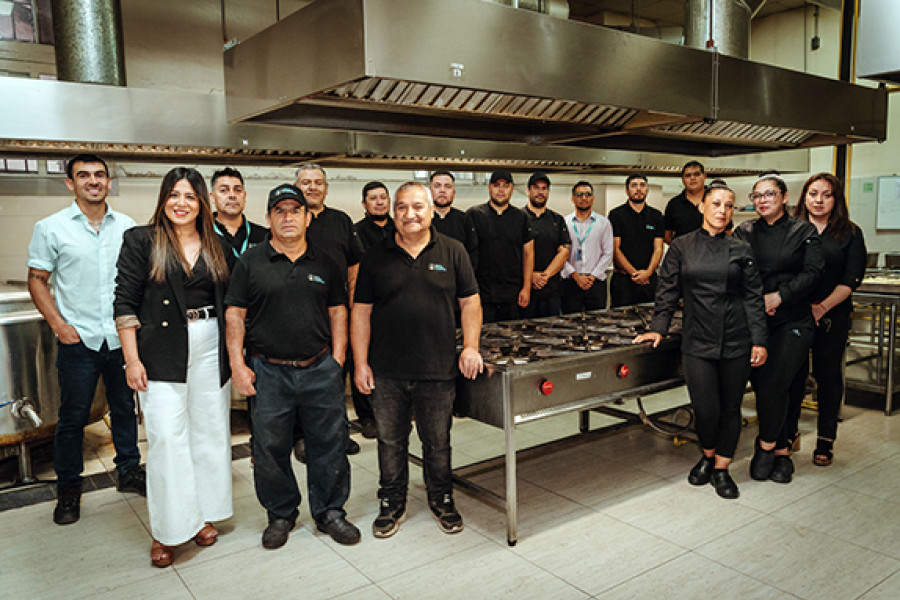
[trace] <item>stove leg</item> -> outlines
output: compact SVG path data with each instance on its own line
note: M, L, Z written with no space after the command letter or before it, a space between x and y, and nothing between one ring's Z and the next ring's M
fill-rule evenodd
M29 484L34 483L38 480L33 477L30 449L24 441L20 441L18 455L19 479L18 483L23 484Z
M507 532L507 542L510 547L515 546L517 539L517 477L515 431L515 418L509 392L510 385L503 385L504 426L506 442L505 471L506 495L505 493ZM509 374L504 374L505 378Z
M584 434L590 431L590 411L585 410L579 412L579 429L580 433Z

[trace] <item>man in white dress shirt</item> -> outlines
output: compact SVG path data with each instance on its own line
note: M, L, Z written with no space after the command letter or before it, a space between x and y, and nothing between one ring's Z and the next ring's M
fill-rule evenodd
M561 272L563 278L562 287L562 310L564 314L605 308L607 299L606 272L612 261L614 250L612 226L607 218L593 211L594 193L592 185L586 181L580 181L573 186L572 199L576 211L565 217L571 242L569 257Z

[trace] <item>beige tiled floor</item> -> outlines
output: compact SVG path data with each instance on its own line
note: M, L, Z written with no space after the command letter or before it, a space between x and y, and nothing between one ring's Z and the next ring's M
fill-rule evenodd
M359 600L401 598L480 599L648 598L661 595L685 598L727 598L892 599L900 597L900 421L875 411L847 407L833 466L821 469L810 464L813 435L805 435L794 482L788 485L750 481L747 470L755 427L751 424L744 432L732 472L741 489L741 498L731 502L718 499L711 487L691 487L684 477L698 455L695 444L678 445L640 426L525 453L519 460L519 543L511 548L505 542L505 514L491 501L459 489L455 495L467 529L452 537L439 532L427 509L420 468L411 465L410 515L394 538L374 540L369 529L376 512L377 466L374 441L362 440L362 453L351 458L353 491L345 509L365 533L362 544L343 548L315 531L304 505L299 526L282 550L263 551L259 540L266 518L255 497L249 458L233 462L235 516L221 525L220 543L203 550L189 543L178 549L174 568L152 569L148 560L149 540L145 499L107 489L84 494L81 521L63 528L51 523L52 502L0 512L0 590L3 598L186 598L335 598ZM461 466L502 453L504 432L466 419L454 425L454 466ZM518 447L525 448L578 431L574 414L523 425L517 429ZM90 427L86 456L88 473L112 468L109 437L102 423ZM471 469L472 479L486 489L503 491L503 469ZM654 410L686 401L683 389L645 399L645 407ZM813 433L815 413L805 412L802 433ZM610 417L592 415L592 426L614 422ZM295 462L298 479L305 487L305 471ZM745 404L745 413L752 415L752 396ZM635 411L633 400L622 408Z

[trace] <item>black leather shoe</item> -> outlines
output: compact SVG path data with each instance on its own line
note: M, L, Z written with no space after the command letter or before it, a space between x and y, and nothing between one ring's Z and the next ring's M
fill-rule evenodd
M774 482L786 484L791 482L794 471L794 466L790 456L780 455L776 455L774 458L774 464L769 477Z
M346 445L345 452L348 455L354 455L360 453L360 447L358 443L352 439L348 437L348 440Z
M277 549L284 545L288 539L289 533L295 526L295 522L289 519L275 518L270 518L269 524L264 531L262 535L262 544L265 549Z
M717 494L721 497L727 499L735 499L739 497L739 491L737 486L726 469L714 469L711 474L710 481L715 489Z
M361 538L360 530L349 522L340 511L328 511L325 518L317 521L317 528L319 531L330 535L333 540L343 545L353 545L359 542Z
M760 446L760 441L757 437L755 443L754 454L750 463L750 475L754 480L763 481L769 479L771 473L774 465L774 448L771 450L763 450Z
M708 457L703 455L689 473L688 480L690 484L699 486L708 484L714 467L715 461L715 457Z
M61 525L73 524L79 520L80 514L81 485L77 486L59 488L57 492L58 498L53 514L53 519L56 524Z
M138 465L119 475L117 483L117 490L120 492L129 492L141 495L146 497L146 473L143 466Z

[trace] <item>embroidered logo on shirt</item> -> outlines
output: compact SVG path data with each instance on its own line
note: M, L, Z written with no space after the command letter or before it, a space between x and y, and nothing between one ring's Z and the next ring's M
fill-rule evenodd
M428 268L429 270L433 271L446 272L447 270L443 265L436 263L429 263Z
M317 283L324 285L326 285L325 284L324 280L319 276L312 273L308 274L308 280L312 282Z

